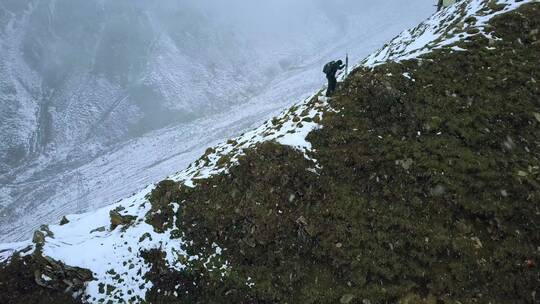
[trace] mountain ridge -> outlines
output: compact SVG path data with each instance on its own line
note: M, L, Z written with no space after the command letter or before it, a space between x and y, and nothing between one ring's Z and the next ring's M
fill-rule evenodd
M540 7L535 1L471 1L460 2L426 22L461 12L470 21L488 12L489 22L459 28L464 38L442 47L433 44L427 52L418 52L416 57L357 67L345 80L337 95L329 101L317 94L255 130L210 149L188 169L117 204L88 215L67 216L62 226L44 227L34 235L34 242L0 246L3 258L11 256L14 250L23 252L23 259L32 259L30 254L61 260L68 265L91 269L96 281L75 284L78 275L37 267L38 279L52 278L51 287L61 278L73 284L84 301L172 303L216 302L261 303L289 302L306 303L376 303L380 302L433 303L484 301L534 303L537 282L538 210L538 160L539 150L538 77L538 34ZM8 263L0 273L1 281L14 282L4 275L10 268ZM25 268L12 257L14 269ZM462 77L452 77L459 66ZM97 255L102 259L96 265L91 262ZM84 248L95 249L81 257ZM455 27L452 21L443 27Z

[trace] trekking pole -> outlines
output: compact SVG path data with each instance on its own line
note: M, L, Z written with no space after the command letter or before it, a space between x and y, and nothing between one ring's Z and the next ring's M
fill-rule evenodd
M348 52L346 55L346 63L345 72L345 76L348 76L348 71L349 61Z

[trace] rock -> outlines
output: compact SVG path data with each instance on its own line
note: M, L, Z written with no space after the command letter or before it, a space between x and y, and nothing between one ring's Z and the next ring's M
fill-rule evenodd
M404 170L409 170L412 166L414 162L412 159L408 158L409 159L402 160L398 160L396 161L396 165L400 165Z
M520 171L522 170L518 171L517 175L523 177L529 176L528 175L528 173L524 171Z
M135 216L127 215L121 215L118 211L114 210L111 210L109 214L110 216L111 224L110 229L113 230L117 227L122 225L123 226L128 226L132 224L132 223L136 218Z
M90 233L101 232L107 231L106 230L106 228L102 226L102 227L97 228L90 231Z
M147 232L145 233L139 238L139 242L143 242L147 239L152 240L152 238L150 234L150 233Z
M41 245L42 246L45 242L45 234L42 232L38 230L37 229L34 233L32 240L33 243L37 245Z
M538 113L534 112L533 114L535 118L539 123L540 121L540 113Z
M61 220L59 224L62 226L63 225L65 225L69 223L69 221L65 215Z
M483 248L483 244L482 243L478 237L471 237L471 240L475 243L473 244L476 249L480 249Z
M342 296L340 300L340 303L345 304L351 303L352 301L355 297L354 295L350 294L346 294Z
M467 17L464 21L466 23L473 24L477 22L477 18L473 16L471 16Z
M300 216L296 221L297 224L303 226L307 226L307 221L305 217L304 216Z
M508 150L510 150L514 149L516 145L515 144L512 138L508 136L507 135L507 139L503 142L504 147Z
M34 279L37 284L42 287L68 293L81 294L85 289L85 282L93 280L92 272L86 269L68 266L51 258L41 255L41 253L36 253L32 256L38 268L34 272Z
M291 203L295 200L296 196L293 194L292 193L289 197L289 203Z
M437 185L435 188L431 189L431 195L434 196L439 196L443 195L446 191L445 187L441 185Z
M49 225L41 225L40 228L41 231L44 232L47 237L52 237L50 238L54 237L54 235L50 230L48 226Z
M313 237L315 234L313 227L309 226L307 220L304 216L300 216L295 222L298 226L298 233L300 237L302 240L306 240L309 238Z
M35 231L32 239L33 243L40 247L45 243L45 238L48 237L54 237L54 235L50 230L48 226L49 225L42 225L39 230Z

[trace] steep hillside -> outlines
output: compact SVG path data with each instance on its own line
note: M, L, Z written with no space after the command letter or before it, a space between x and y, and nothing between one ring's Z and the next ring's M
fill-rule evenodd
M126 0L122 1L86 0L2 0L0 4L0 151L0 231L0 243L28 239L41 223L55 223L65 214L93 211L125 197L187 165L198 158L205 148L257 126L320 87L322 82L320 66L348 50L355 62L366 56L399 32L425 19L434 9L424 0L371 2L361 3L355 0L341 0L330 5L324 0L276 0L256 4L250 0L228 0L226 4L212 0Z
M540 299L540 98L540 5L537 1L493 0L462 1L435 15L414 29L407 31L361 63L342 83L335 97L329 100L317 94L250 132L209 149L197 162L166 180L114 205L90 214L66 216L58 226L42 227L30 242L1 245L0 303L56 303L64 301L68 291L78 303L518 303L537 303Z

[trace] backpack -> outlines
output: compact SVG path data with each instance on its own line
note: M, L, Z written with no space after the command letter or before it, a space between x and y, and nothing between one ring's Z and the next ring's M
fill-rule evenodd
M334 61L330 62L329 62L324 66L323 71L324 74L329 74L331 71L333 67L334 63Z

